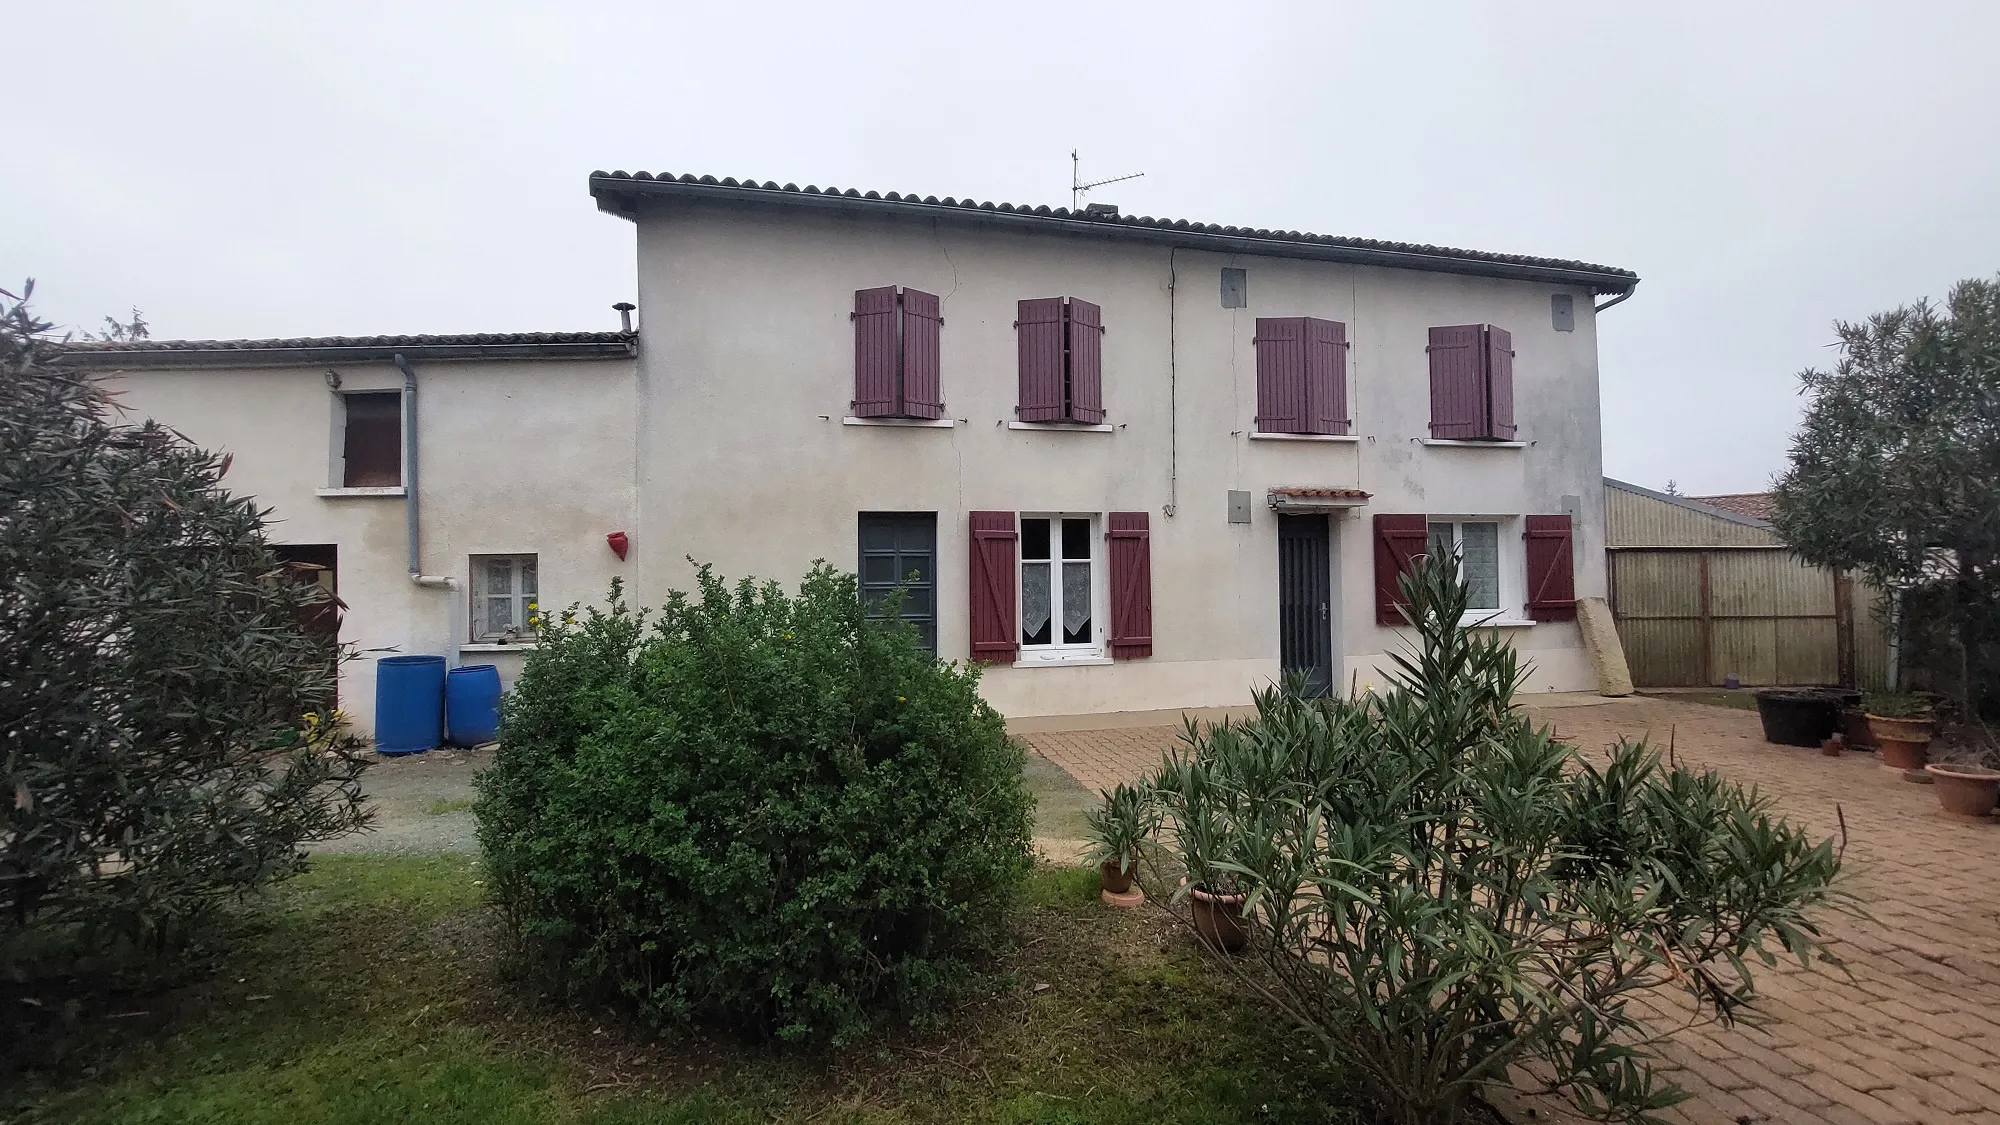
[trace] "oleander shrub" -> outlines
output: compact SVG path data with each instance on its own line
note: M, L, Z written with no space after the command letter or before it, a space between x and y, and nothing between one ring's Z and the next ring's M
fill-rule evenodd
M1830 899L1840 860L1833 846L1775 817L1765 800L1714 774L1675 767L1641 744L1582 753L1512 707L1523 669L1504 640L1460 626L1469 596L1448 556L1423 561L1403 582L1416 637L1385 694L1311 701L1275 688L1259 694L1254 718L1189 728L1151 784L1168 821L1169 862L1208 890L1245 893L1248 956L1221 959L1300 1030L1305 1041L1369 1089L1390 1121L1439 1125L1472 1119L1486 1089L1525 1075L1599 1119L1640 1122L1684 1097L1649 1065L1647 1029L1632 1002L1647 988L1683 991L1697 1014L1730 1021L1754 999L1753 969L1786 956L1807 964L1824 954L1811 914Z
M304 868L304 844L362 827L358 759L333 718L336 653L301 627L300 612L326 597L277 560L267 540L264 508L221 487L228 460L151 421L127 422L98 379L57 362L61 342L30 311L24 294L0 293L0 733L0 967L39 951L176 950L203 936L216 909Z
M718 1024L752 1035L810 1044L841 1043L884 1021L923 1023L964 985L1030 870L1031 799L1022 783L1024 753L977 691L977 670L937 662L904 626L867 621L854 578L818 563L794 594L746 579L729 586L703 566L693 593L674 592L657 614L628 608L615 582L606 609L575 609L544 625L539 645L506 700L499 749L481 779L477 817L495 896L517 930L523 962L575 996L621 998L653 1025Z

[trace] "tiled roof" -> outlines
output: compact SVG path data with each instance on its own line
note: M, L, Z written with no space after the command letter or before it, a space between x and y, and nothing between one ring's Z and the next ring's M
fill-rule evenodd
M398 353L411 360L618 358L635 354L636 333L602 332L482 333L439 335L404 335L218 340L74 341L59 345L57 362L96 368L185 366L253 366L346 361L390 361Z
M1633 271L1587 262L1280 230L1219 225L1108 212L990 202L892 192L885 193L775 182L649 172L597 172L590 176L590 189L602 209L633 218L642 199L649 197L707 198L923 214L1016 226L1033 225L1080 234L1119 237L1219 251L1334 260L1394 267L1586 285L1601 293L1628 293L1640 280Z
M1774 499L1770 493L1730 494L1694 497L1689 497L1694 501L1755 519L1768 521L1773 518L1775 511Z

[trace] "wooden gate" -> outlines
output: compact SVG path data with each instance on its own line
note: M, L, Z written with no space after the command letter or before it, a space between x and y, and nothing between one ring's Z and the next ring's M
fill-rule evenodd
M1853 584L1829 571L1804 564L1782 547L1615 547L1608 552L1611 604L1635 684L1642 687L1718 686L1732 673L1745 685L1858 683L1868 687L1878 674L1879 629L1865 600L1858 605ZM1864 620L1857 629L1856 609Z

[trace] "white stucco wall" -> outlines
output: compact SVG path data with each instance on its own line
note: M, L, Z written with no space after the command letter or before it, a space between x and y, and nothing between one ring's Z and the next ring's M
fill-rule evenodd
M1263 504L1270 486L1358 487L1374 494L1367 508L1335 520L1338 679L1373 682L1396 633L1373 624L1371 513L1400 512L1505 517L1570 511L1575 519L1578 594L1604 593L1602 507L1582 501L1601 487L1596 349L1590 293L1543 284L1166 249L1103 239L960 229L921 221L680 205L638 219L641 350L637 571L645 597L689 581L688 553L728 574L794 580L816 557L853 567L859 511L900 510L938 513L939 654L962 659L968 651L966 512L977 510L1097 512L1144 509L1152 514L1154 656L1107 665L988 669L984 690L1003 712L1025 715L1238 703L1278 673L1276 517ZM952 429L843 426L853 388L853 291L896 283L943 297L943 380ZM1348 324L1355 443L1251 441L1256 401L1253 331L1257 316L1318 315ZM1010 430L1016 398L1016 301L1064 294L1103 306L1103 395L1112 433ZM1513 332L1520 449L1428 447L1428 328L1487 321ZM1584 689L1593 682L1575 625L1555 622L1507 631L1536 667L1529 690ZM1220 307L1219 267L1248 269L1249 308ZM1226 493L1253 492L1253 524L1226 523ZM1550 294L1575 297L1576 331L1551 327ZM1522 569L1518 523L1502 526L1512 570Z
M521 653L469 650L469 557L478 554L538 554L540 600L544 608L601 600L612 576L623 569L603 537L628 527L633 511L635 367L628 359L418 362L422 564L426 573L456 578L453 589L417 588L408 578L405 501L394 497L322 498L314 492L336 484L330 462L336 407L324 366L133 371L107 377L132 418L155 417L205 447L234 454L225 485L272 509L271 539L278 544L336 544L338 593L346 604L341 639L365 651L342 669L340 704L364 735L374 728L374 657L394 652L444 654L452 665L493 663L509 684L523 662ZM338 364L342 392L401 389L402 374L389 364Z
M459 580L452 590L417 589L407 577L402 499L326 498L335 406L322 366L144 371L113 377L127 407L236 457L226 483L272 507L276 542L337 544L345 640L367 650L444 653L455 663L498 663L510 683L522 657L467 649L469 555L536 553L543 608L601 600L611 576L624 574L639 605L691 584L690 555L728 575L795 581L816 558L853 569L860 511L936 512L939 654L953 660L968 655L967 512L978 510L1091 513L1150 512L1155 652L1150 658L1071 667L989 667L985 694L1010 716L1236 704L1279 674L1276 521L1265 496L1275 486L1362 488L1368 506L1333 518L1336 685L1376 683L1398 633L1374 624L1372 514L1385 512L1499 518L1513 606L1524 596L1519 516L1569 511L1575 521L1578 595L1604 594L1601 464L1596 346L1590 293L1544 284L1152 247L1105 239L961 229L918 221L697 205L645 214L638 222L639 360L419 362L423 569ZM943 379L950 429L842 425L853 393L853 291L894 283L943 298ZM1110 433L1016 430L1016 301L1063 294L1097 302L1104 312L1103 387ZM1256 318L1295 314L1347 324L1353 442L1254 441ZM1519 449L1428 446L1428 328L1488 321L1513 333ZM1548 623L1506 630L1534 665L1530 691L1585 689L1595 683L1574 624ZM364 658L344 672L341 701L364 733L373 729L373 660ZM339 366L343 391L400 388L402 376L388 363ZM1218 270L1247 269L1249 307L1221 308ZM1550 294L1573 295L1575 332L1552 329ZM1228 491L1252 493L1252 523L1227 523ZM628 531L631 556L621 564L603 536Z

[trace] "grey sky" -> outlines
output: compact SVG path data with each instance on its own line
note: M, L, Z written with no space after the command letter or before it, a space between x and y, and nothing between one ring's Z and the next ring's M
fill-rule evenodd
M1620 4L981 5L349 4L0 2L14 130L0 164L0 285L35 275L43 314L83 326L137 304L163 337L223 337L614 327L610 303L634 296L631 226L595 211L584 182L592 168L665 170L1066 205L1070 146L1082 147L1087 173L1148 172L1098 195L1130 212L1585 259L1636 269L1646 281L1601 323L1606 471L1615 476L1697 492L1756 490L1778 469L1798 409L1794 372L1829 357L1830 322L1945 291L1954 279L2000 271L2000 3Z

